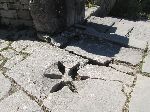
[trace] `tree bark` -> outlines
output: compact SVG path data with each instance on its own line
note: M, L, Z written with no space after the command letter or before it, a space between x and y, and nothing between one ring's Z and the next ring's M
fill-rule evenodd
M84 18L85 14L84 15L85 10L84 5L84 0L31 0L30 3L30 10L36 30L40 32L53 33L57 33L62 31L66 28L69 27L74 24L80 22L82 22Z
M117 0L85 0L87 1L95 4L96 5L100 6L100 7L96 13L98 16L106 16L111 10L115 4Z

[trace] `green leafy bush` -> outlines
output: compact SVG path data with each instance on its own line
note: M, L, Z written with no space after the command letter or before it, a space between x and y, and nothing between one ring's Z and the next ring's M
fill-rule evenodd
M147 19L149 18L150 10L150 0L118 0L114 7L110 13L111 16L124 17L130 19Z

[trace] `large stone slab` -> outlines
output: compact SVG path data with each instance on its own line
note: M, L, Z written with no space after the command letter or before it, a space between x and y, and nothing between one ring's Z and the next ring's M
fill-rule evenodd
M147 38L149 33L148 30L148 25L145 24L147 23L141 22L136 22L125 20L124 19L120 21L120 19L119 19L108 17L101 18L92 16L93 17L89 18L88 23L89 25L87 26L92 28L89 29L88 27L87 29L85 32L85 34L87 34L99 39L103 39L103 38L111 41L114 42L121 44L125 46L128 46L141 49L145 49L146 47L148 38ZM140 31L141 33L138 32L138 28L140 27L144 27L143 29L147 29L144 31L144 30L142 31L144 32ZM147 35L145 38L144 35ZM137 37L135 36L138 35Z
M135 26L134 27L134 28L129 37L131 39L133 39L141 41L148 42L150 46L150 23L148 22L142 21L138 21L140 22L137 22Z
M68 51L72 51L77 54L96 61L100 63L104 64L112 60L111 57L112 57L119 52L120 47L116 45L114 45L110 43L102 41L93 40L89 39L85 39L83 40L82 40L76 43L73 43L67 46L66 48Z
M3 97L4 98L5 95L7 95L11 87L11 83L9 79L5 78L3 74L2 74L0 70L0 101Z
M128 66L128 65L123 64L119 64L119 63L116 64L112 63L114 64L109 64L109 66L119 71L129 74L134 74L136 71L136 69Z
M44 100L44 105L52 110L50 111L53 112L94 112L117 112L121 112L126 99L121 90L122 88L122 84L117 82L113 82L100 80L84 80L86 81L79 82L75 82L78 92L79 93L73 93L66 87L59 91L55 93L51 94L49 94L48 98ZM117 95L117 99L116 97Z
M0 53L2 55L6 58L10 59L11 58L19 54L14 50L12 49L7 49L5 50L4 50L1 52Z
M136 49L130 48L126 48L122 47L119 52L119 53L115 55L115 60L123 61L123 62L132 64L133 65L137 65L142 61L143 51Z
M145 57L142 68L142 72L150 73L150 68L149 70L150 64L150 51L146 57Z
M100 63L104 64L108 62L113 58L116 60L117 60L133 64L134 65L139 64L142 59L142 52L141 50L137 50L135 49L122 47L118 45L113 44L106 41L98 41L96 38L95 40L89 39L84 39L76 43L73 43L67 46L66 48L68 51L72 51L77 54L96 61ZM135 59L136 56L136 61Z
M121 21L114 24L113 27L116 27L116 29L112 28L106 33L112 34L116 34L122 36L127 36L130 31L134 28L135 22L126 20L121 20Z
M27 47L26 50L26 52L28 52L32 54L24 60L17 64L9 70L6 74L12 78L20 85L23 87L33 95L40 99L44 99L47 96L54 85L60 82L60 80L55 80L45 77L44 74L45 70L51 65L58 62L59 61L63 62L66 68L70 69L71 68L77 64L80 63L81 65L87 63L87 60L84 59L80 57L70 54L64 50L51 46L48 44L39 42L36 45Z
M22 55L17 55L13 57L12 58L7 60L7 61L3 67L5 67L9 69L16 65L16 64L20 62L24 59Z
M150 94L150 90L149 89L150 87L149 82L150 84L150 79L148 77L138 76L137 80L136 85L131 96L132 96L130 100L129 109L130 112L149 112L150 110L150 105L149 107L150 103L150 96L149 98Z
M112 81L119 81L125 84L132 85L133 83L134 77L118 71L109 67L102 66L92 65L88 65L78 71L78 74L81 76L90 77L88 78L94 79L92 78L97 79L102 79Z
M35 102L30 99L26 94L21 91L20 91L18 92L17 92L7 98L0 102L0 108L1 112L44 112L40 109L42 108Z
M120 21L121 19L114 18L110 17L102 17L104 18L100 17L91 16L88 20L88 21L87 25L93 28L95 28L96 31L103 33L110 29L112 29L116 30L116 27L112 27L115 23Z
M0 51L1 51L6 48L8 47L9 43L10 42L6 41L0 39Z

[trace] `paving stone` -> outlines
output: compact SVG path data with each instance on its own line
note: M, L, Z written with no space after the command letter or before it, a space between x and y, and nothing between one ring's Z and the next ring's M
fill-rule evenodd
M145 56L144 62L142 68L142 72L150 73L150 68L149 70L150 64L150 51L146 57Z
M147 48L146 47L147 42L145 38L147 38L149 33L148 32L149 29L147 24L147 26L144 26L146 30L145 31L142 29L145 29L140 26L140 25L144 25L146 24L142 24L139 22L135 22L126 20L122 20L119 22L116 21L114 25L110 28L111 29L107 31L107 34L102 34L100 33L96 35L102 35L97 37L105 38L114 42L120 43L121 44L126 45L137 48L143 49ZM143 32L142 34L142 31L137 32L139 27ZM146 37L144 36L147 35ZM110 19L111 21L111 18ZM112 19L113 21L113 18ZM139 36L136 36L137 35Z
M150 105L149 107L150 103L150 93L149 89L150 87L149 82L150 84L150 78L141 76L139 75L137 79L136 85L134 89L132 95L131 93L132 98L131 96L129 107L130 107L129 110L131 112L149 112L150 110Z
M73 43L67 46L65 50L72 51L77 54L96 61L100 63L104 64L108 62L113 58L117 60L133 64L133 65L137 65L142 59L142 53L144 53L140 50L136 50L136 49L120 47L120 46L113 44L108 42L95 40L88 39L84 39L78 42L74 43Z
M85 40L82 40L76 43L73 43L67 46L66 49L66 50L71 51L72 51L77 54L96 61L100 63L104 64L112 60L111 58L116 54L119 52L120 48L119 46L111 44L111 43L103 41L100 41L88 39L83 39Z
M18 63L22 61L23 60L23 56L19 55L17 55L8 60L7 61L4 66L5 67L9 69L10 69Z
M7 95L11 87L11 83L8 78L7 80L1 72L0 70L0 100L6 95ZM1 110L1 109L0 108L0 110Z
M121 20L120 22L116 22L113 26L114 27L116 27L116 29L112 28L106 33L112 34L116 34L122 36L127 36L128 33L134 28L135 22L126 20Z
M150 23L148 22L140 21L135 23L137 24L134 26L134 28L129 37L130 38L134 40L144 41L145 42L149 42L150 44L150 37L149 39L150 35Z
M11 49L6 49L8 50L5 50L1 52L0 53L2 55L6 58L10 58L9 59L17 55L18 53L15 51Z
M60 80L55 80L45 77L44 74L45 70L51 65L59 61L64 62L64 64L68 69L73 67L74 66L79 63L84 64L82 63L87 63L87 60L83 59L80 57L70 54L67 52L61 49L56 48L45 43L44 46L41 42L42 45L40 46L39 47L40 43L35 47L35 45L33 46L28 47L26 50L32 52L32 54L24 60L17 64L15 65L17 66L12 67L10 71L6 72L7 75L11 77L19 84L32 94L40 99L44 99L47 96L54 85L60 82Z
M126 65L116 64L109 64L109 66L119 71L126 73L132 74L136 72L135 68L132 68Z
M119 52L120 53L116 54L114 58L116 59L114 60L117 60L132 64L132 65L136 65L140 63L142 60L142 58L143 52L140 50L130 48L126 48L122 47Z
M94 7L92 7L90 8L86 7L85 10L85 19L89 17L95 13L100 7L98 6Z
M0 41L0 51L7 47L8 47L9 43L8 41L2 41L4 42Z
M0 60L0 67L3 62L3 60Z
M59 91L55 93L51 94L49 94L48 98L44 100L44 105L52 110L50 111L53 112L94 112L121 112L126 99L122 92L121 91L122 87L121 83L115 82L106 81L98 80L87 80L85 81L79 82L75 82L78 92L79 93L73 93L66 87ZM113 97L116 96L117 96L117 98Z
M78 74L81 76L85 76L85 77L87 76L93 79L93 78L97 78L106 80L119 81L124 83L125 84L132 85L134 78L134 77L118 71L109 67L102 66L92 65L88 65L78 71Z
M88 21L87 25L91 27L96 28L94 29L100 32L104 32L103 33L110 29L113 29L114 28L115 31L116 27L111 27L115 24L115 23L120 21L122 19L120 19L109 17L100 18L100 17L91 16L88 20Z
M17 92L3 100L3 101L0 102L0 108L1 112L44 112L40 109L42 108L35 102L29 98L26 94L21 91Z
M90 38L95 38L100 40L105 39L113 42L118 43L125 46L128 46L141 49L145 50L144 49L146 48L147 42L147 41L135 39L136 38L130 38L127 36L122 36L114 33L108 34L110 33L100 33L103 31L99 31L98 27L97 30L93 27L87 27L85 31L83 33L90 36ZM112 29L117 29L114 27L112 27ZM102 25L102 26L107 28L108 29L107 27ZM105 30L105 28L102 29Z
M22 51L24 49L29 46L34 46L32 45L36 44L36 41L24 40L17 40L19 41L14 41L11 45L11 47L17 51L18 52Z

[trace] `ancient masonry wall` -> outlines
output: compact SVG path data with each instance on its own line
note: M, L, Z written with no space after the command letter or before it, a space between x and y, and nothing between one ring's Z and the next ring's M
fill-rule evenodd
M18 26L20 25L33 26L33 24L29 9L29 0L0 0L0 23L2 24L11 25Z

